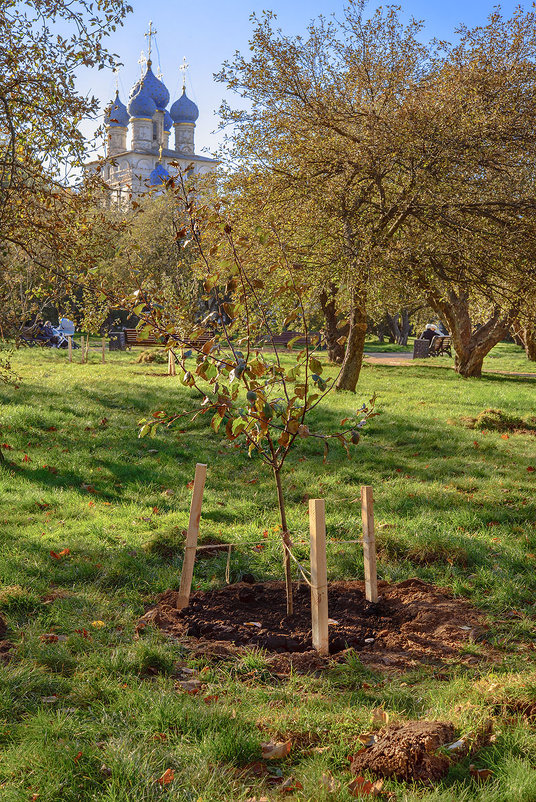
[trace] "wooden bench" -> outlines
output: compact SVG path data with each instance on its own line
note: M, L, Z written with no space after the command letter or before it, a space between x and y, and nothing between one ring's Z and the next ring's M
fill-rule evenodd
M137 329L124 329L123 332L125 336L125 344L127 348L140 346L147 347L164 347L170 338L166 335L162 340L152 334L148 335L143 339L138 339L138 333ZM214 338L214 333L207 332L194 339L181 342L175 342L171 339L175 347L187 349L201 349L208 342Z
M452 358L452 353L451 349L452 343L452 338L449 336L437 336L432 339L430 346L429 353L430 356L437 356L446 354Z
M162 346L162 342L158 340L156 336L151 334L142 340L138 339L138 333L137 329L124 328L123 332L125 336L125 342L126 348L130 348L139 346L141 347Z

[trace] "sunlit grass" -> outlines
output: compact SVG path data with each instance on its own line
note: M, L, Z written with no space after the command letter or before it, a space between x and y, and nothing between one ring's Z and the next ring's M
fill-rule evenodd
M304 439L289 460L284 481L296 554L307 560L307 498L326 498L329 541L354 539L360 531L359 486L370 483L374 487L380 577L393 582L417 575L467 597L489 614L497 666L449 667L439 680L429 668L410 676L384 679L370 674L354 655L326 677L279 680L270 675L263 652L251 652L233 664L189 661L196 670L208 666L205 695L219 696L211 705L176 689L179 666L190 660L181 644L167 639L150 627L137 639L134 624L157 593L179 584L182 532L187 524L192 479L196 461L209 465L202 520L202 537L236 543L231 564L232 582L244 575L281 578L277 509L271 476L259 463L211 432L202 420L182 433L165 430L153 439L137 439L137 421L157 410L193 407L196 398L159 365L136 365L136 354L108 354L105 366L96 351L88 365L68 362L64 353L34 349L15 355L15 366L23 380L19 389L0 385L0 442L14 469L0 473L0 611L10 626L7 637L15 644L14 659L0 670L0 799L20 802L38 793L40 802L63 800L150 800L163 798L158 779L168 767L176 773L167 798L208 802L274 794L262 779L241 776L240 767L259 757L261 741L293 734L298 744L281 769L299 779L305 789L287 799L329 799L318 783L324 769L348 781L348 756L359 733L371 727L371 710L382 705L393 719L438 718L452 721L461 732L470 731L486 716L495 716L497 740L479 755L479 768L492 767L495 779L481 788L470 779L467 762L455 767L439 790L426 792L389 785L403 799L527 800L536 798L531 766L536 758L531 720L511 714L511 701L531 694L536 682L533 663L536 544L536 471L536 436L469 429L460 420L492 407L521 418L535 413L536 380L491 376L465 382L437 362L400 367L365 365L357 394L334 395L317 411L312 428L336 430L341 419L376 392L380 415L371 421L351 461L334 445L324 466L318 445ZM330 578L362 578L362 556L358 547L330 543L328 569ZM225 584L225 554L197 562L194 578L195 587L210 588ZM532 369L519 348L501 344L485 363L503 370ZM42 641L45 632L63 636L56 643ZM71 553L57 560L49 554L64 549ZM252 547L257 537L266 547L259 552ZM479 643L466 652L479 657ZM312 743L330 749L315 752Z

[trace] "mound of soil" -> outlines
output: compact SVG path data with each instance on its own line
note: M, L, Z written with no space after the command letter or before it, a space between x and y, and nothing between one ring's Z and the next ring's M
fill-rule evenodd
M437 751L441 747L447 745L455 740L455 731L452 724L443 722L413 721L406 724L393 724L377 736L372 746L360 749L351 762L351 772L359 776L366 770L382 778L394 777L401 781L418 781L428 785L438 781L448 772L451 760L447 755Z
M445 590L414 578L392 585L379 581L380 600L375 604L366 601L363 582L334 582L329 585L330 653L337 654L348 648L358 651L363 662L380 667L407 668L424 662L438 664L460 660L460 648L469 641L481 638L485 630L481 613L464 600L454 598ZM295 613L290 617L286 616L284 584L278 581L248 584L242 582L214 591L193 593L188 607L180 611L176 610L177 592L167 591L161 595L156 605L139 620L138 630L151 623L176 637L198 639L194 641L227 642L236 646L261 647L270 652L282 654L312 652L311 633L310 591L307 585L294 586ZM473 662L479 658L471 656L465 659Z

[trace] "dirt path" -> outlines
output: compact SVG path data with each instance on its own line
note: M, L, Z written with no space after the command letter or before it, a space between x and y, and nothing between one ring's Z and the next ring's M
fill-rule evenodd
M387 366L408 366L415 363L410 353L395 353L391 354L371 353L365 353L365 358L368 364ZM536 378L536 372L523 372L500 370L483 369L483 373L494 375L512 376L522 378ZM453 369L453 365L449 363L440 362L438 358L426 362L427 366L439 367ZM419 360L419 365L423 364L423 360Z

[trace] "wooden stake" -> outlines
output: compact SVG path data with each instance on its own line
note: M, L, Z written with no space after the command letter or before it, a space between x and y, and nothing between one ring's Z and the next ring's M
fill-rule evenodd
M181 610L188 605L191 589L198 536L199 532L201 510L203 495L207 471L207 465L198 463L196 466L190 512L189 522L185 546L179 593L177 603L177 609Z
M325 504L324 499L309 499L310 536L311 595L312 638L313 646L321 655L329 655L328 628L328 599L326 549Z
M67 337L68 341L68 354L69 362L72 363L72 337L68 335Z
M89 344L90 340L89 335L88 333L86 336L86 345L85 358L85 362L88 362L89 354Z
M373 498L373 491L371 486L362 486L361 491L362 513L363 537L364 568L365 574L365 594L367 600L374 603L378 601L376 557L376 551L374 527Z
M81 363L84 364L86 360L85 359L86 352L85 349L85 339L83 335L81 337Z
M103 336L102 341L102 363L105 364L106 360L105 361L105 356L106 340Z
M176 376L176 360L174 352L172 350L168 350L168 375L172 376Z

